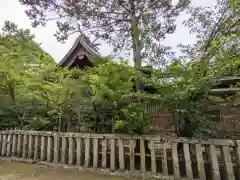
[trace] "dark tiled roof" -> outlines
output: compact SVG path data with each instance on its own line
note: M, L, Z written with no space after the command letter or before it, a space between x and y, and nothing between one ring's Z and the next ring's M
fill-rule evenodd
M96 58L102 58L100 54L86 42L85 37L80 35L75 41L73 45L66 55L63 58L57 65L60 66L64 64L67 60L69 56L73 53L73 51L77 48L78 44L81 44L91 55L92 56Z

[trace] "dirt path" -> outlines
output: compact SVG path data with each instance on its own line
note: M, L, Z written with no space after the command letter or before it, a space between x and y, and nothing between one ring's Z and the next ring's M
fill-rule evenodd
M77 171L66 169L56 169L41 167L37 166L37 165L17 163L8 163L0 162L0 180L129 180L133 178L114 177L112 176L107 176L91 173L75 172Z

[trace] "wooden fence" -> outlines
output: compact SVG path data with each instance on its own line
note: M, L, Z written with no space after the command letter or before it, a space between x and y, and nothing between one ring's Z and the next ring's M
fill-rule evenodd
M162 179L187 179L191 180L195 179L206 180L240 180L240 141L228 140L203 140L154 136L134 136L106 134L91 134L69 133L44 132L32 131L22 131L14 130L12 131L0 131L0 153L3 158L28 162L37 163L55 166L65 166L96 171L118 174L118 173L143 176L148 177L156 177Z

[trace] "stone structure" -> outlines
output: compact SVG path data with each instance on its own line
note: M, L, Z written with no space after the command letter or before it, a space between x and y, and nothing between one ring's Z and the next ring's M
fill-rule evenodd
M90 170L96 172L102 172L111 174L153 177L161 179L174 179L179 180L183 179L216 180L224 179L229 180L239 180L240 176L240 141L221 139L210 139L206 141L197 139L175 138L155 136L134 136L110 134L91 134L69 133L42 132L34 131L22 131L15 130L11 131L0 131L0 152L1 157L16 161L35 163L56 167L62 167L75 168L81 170Z

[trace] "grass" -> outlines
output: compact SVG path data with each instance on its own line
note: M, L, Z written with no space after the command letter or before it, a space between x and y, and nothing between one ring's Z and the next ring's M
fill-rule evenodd
M35 164L12 163L7 162L0 162L0 180L131 180L132 178L115 177L111 176L106 176L95 173L85 172L77 172L73 170L69 169L57 169L42 167Z

